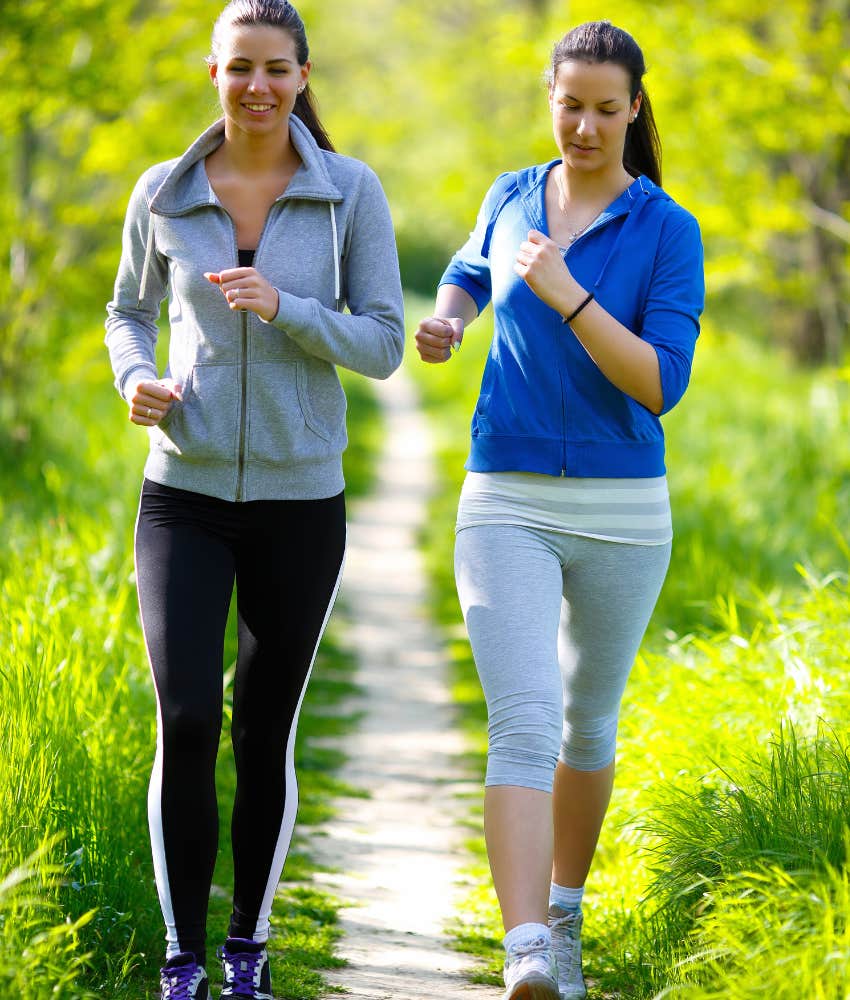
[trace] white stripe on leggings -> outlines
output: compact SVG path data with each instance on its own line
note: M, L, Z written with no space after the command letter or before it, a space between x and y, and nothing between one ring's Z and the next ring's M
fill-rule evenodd
M286 795L281 826L253 938L257 942L264 942L268 940L270 927L270 918L274 898L292 838L298 806L298 793L294 759L295 744L298 720L321 640L334 605L343 574L345 562L344 552L339 573L317 638L312 657L293 718L287 743L285 769L286 789L292 789L292 794Z
M173 909L166 861L161 803L164 750L163 745L161 703L152 664L140 602L140 617L142 633L156 696L157 718L156 752L149 785L147 802L149 831L156 884L162 913L166 928L166 959L173 957L180 951ZM141 509L141 495L134 531L134 567L137 584L139 578L135 543Z

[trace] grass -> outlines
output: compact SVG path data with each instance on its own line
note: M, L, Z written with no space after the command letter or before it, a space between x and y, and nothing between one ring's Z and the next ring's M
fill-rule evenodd
M2 754L0 772L0 996L81 1000L90 996L138 1000L153 997L164 934L153 882L145 812L146 790L155 740L155 709L137 613L132 558L132 533L146 443L145 434L127 424L124 407L112 390L100 328L76 337L74 352L56 363L51 383L40 386L30 423L0 429L4 444L0 475L0 515L5 529L0 551L0 685ZM301 797L299 820L315 824L328 814L330 796L340 789L332 774L339 760L310 739L349 723L326 712L351 689L351 658L332 625L320 652L302 714L297 756ZM282 892L274 911L275 987L280 996L307 1000L320 994L321 969L333 965L335 901L305 884ZM346 378L352 446L345 456L349 493L367 490L380 434L379 412L364 379ZM232 878L227 820L234 781L226 725L217 779L223 807L221 845L216 881L227 894ZM288 884L307 879L313 870L307 845L296 840L285 874ZM227 899L215 897L210 914L210 947L222 938L229 910ZM233 627L229 628L225 663L234 661Z
M665 419L675 539L670 573L627 689L619 735L618 782L586 895L586 966L597 996L630 998L800 996L847 1000L847 732L850 709L845 677L850 645L847 543L850 481L850 396L845 373L796 371L781 357L714 329L708 317L690 389L682 404ZM486 713L457 603L452 575L453 526L471 415L491 332L487 315L467 333L461 352L444 366L422 366L412 351L406 363L419 384L438 439L442 483L423 537L437 614L453 664L455 693L469 738L471 766L482 775L486 750ZM480 799L470 803L470 889L455 924L456 945L486 959L485 981L499 982L501 928L480 832ZM430 311L429 301L410 300L411 322Z

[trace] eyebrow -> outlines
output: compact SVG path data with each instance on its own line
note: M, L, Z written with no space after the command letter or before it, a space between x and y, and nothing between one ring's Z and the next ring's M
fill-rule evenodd
M602 104L619 103L619 99L615 98L609 98L597 103ZM569 94L565 94L564 97L569 100L575 101L577 103L582 103L579 98L573 96Z
M293 60L283 57L276 57L266 61L266 66L275 63L282 63L293 64ZM252 63L252 61L249 57L238 55L232 55L230 62L237 61Z

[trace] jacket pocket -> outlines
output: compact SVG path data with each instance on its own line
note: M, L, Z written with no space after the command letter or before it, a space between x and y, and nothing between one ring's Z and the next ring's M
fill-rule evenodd
M238 367L232 363L205 363L195 365L183 382L183 402L175 401L166 417L151 432L154 446L167 454L178 455L188 461L209 462L236 461L239 414L239 384Z
M324 458L341 451L345 444L345 398L335 371L328 365L293 359L254 362L250 364L247 450L249 459L269 464L291 461L300 462Z
M490 400L490 393L481 393L478 398L474 412L472 424L472 433L487 433L491 430L489 418Z

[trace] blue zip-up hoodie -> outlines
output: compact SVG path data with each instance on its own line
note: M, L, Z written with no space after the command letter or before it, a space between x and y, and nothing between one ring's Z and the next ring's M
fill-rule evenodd
M480 314L492 298L495 315L494 335L472 423L472 445L466 468L474 472L519 471L578 477L651 477L664 475L664 435L658 416L609 382L556 311L543 302L513 270L518 247L532 228L548 235L545 208L545 179L558 160L499 176L487 193L470 239L453 257L440 282L460 286L474 298ZM676 404L687 387L704 298L702 245L697 220L645 176L639 176L566 252L565 259L572 274L616 320L655 348L659 361L664 413Z

